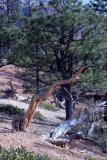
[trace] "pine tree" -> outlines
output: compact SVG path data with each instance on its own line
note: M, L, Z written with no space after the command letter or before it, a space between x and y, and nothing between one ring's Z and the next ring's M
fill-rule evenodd
M80 65L84 65L93 64L99 59L101 53L99 49L101 42L103 42L103 19L98 15L92 12L88 5L86 8L82 8L82 3L78 0L50 0L47 5L43 4L37 5L35 10L31 17L27 18L24 25L23 23L23 28L26 33L25 39L26 45L30 47L24 47L24 54L31 59L31 64L39 67L39 71L43 73L39 78L39 82L45 86L52 83L54 81L62 79L67 79L71 77L75 71ZM71 104L72 104L70 97L68 98L65 90L62 91L66 99L66 118L68 119L72 117L72 108ZM71 86L62 86L70 92L71 90ZM38 47L38 53L37 50L37 45Z
M94 10L100 13L107 13L107 1L105 0L91 0L91 5L93 9Z
M18 27L20 23L21 13L21 1L19 0L4 0L3 2L2 0L0 4L2 8L2 12L0 12L0 54L1 58L5 58L9 60L10 57L16 41L19 36L19 32L20 28Z

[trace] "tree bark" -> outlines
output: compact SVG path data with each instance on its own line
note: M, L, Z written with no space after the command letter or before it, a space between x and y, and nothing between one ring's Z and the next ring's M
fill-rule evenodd
M75 109L75 104L73 103L73 99L71 93L70 95L71 87L70 85L66 85L63 87L67 90L64 90L65 106L66 106L66 120L69 120L67 119L71 120L73 116L73 113Z
M71 119L72 119L72 118L73 110L72 112L73 108L71 100L66 99L65 103L66 105L66 120Z

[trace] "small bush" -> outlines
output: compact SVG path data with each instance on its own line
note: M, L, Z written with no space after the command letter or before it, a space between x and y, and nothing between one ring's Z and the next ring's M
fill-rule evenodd
M43 103L40 105L40 109L41 108L52 111L56 111L57 110L54 105L53 105L49 103Z
M23 147L16 149L11 149L7 150L1 147L0 148L0 160L53 160L46 155L37 154L36 156L33 152L31 152L25 151L27 150Z
M95 160L97 159L90 156L87 156L83 159L86 160Z
M33 119L37 119L41 121L45 121L43 120L45 119L43 115L39 112L39 111L35 113L33 117Z
M24 109L21 109L17 107L10 105L0 104L0 112L3 112L9 115L23 115L24 113Z

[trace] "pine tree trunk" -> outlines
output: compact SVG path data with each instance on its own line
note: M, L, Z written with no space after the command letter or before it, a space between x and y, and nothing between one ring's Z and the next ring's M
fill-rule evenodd
M71 120L73 117L73 113L75 109L75 104L73 103L73 99L71 93L70 95L71 86L69 85L65 85L64 88L65 88L64 93L65 100L66 112L66 120L69 120L67 119Z

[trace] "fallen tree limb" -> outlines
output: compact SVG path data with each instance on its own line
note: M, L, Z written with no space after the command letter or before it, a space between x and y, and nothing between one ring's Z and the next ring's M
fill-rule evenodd
M81 134L82 136L82 132L79 131L71 135L67 138L66 139L64 138L58 138L54 139L50 138L46 140L52 144L59 146L64 147L72 141L70 140L74 140L82 137Z
M102 122L104 114L103 116L104 107L106 102L99 102L101 103L96 103L96 106L88 109L91 112L85 112L84 114L82 113L78 119L68 120L62 123L62 124L55 128L55 130L50 132L50 134L49 134L45 137L49 142L58 146L65 147L68 143L68 148L71 143L73 139L78 139L78 138L83 140L87 140L91 142L95 145L99 146L102 150L103 152L107 153L107 149L105 145L104 144L106 143L101 143L98 139L97 141L93 138L94 130L95 132L95 127L99 127L101 124L101 120ZM90 118L91 116L91 120L90 122Z
M87 135L90 136L92 135L90 134L92 134L94 130L94 126L96 125L98 126L100 124L101 120L97 121L99 120L96 121L97 117L100 112L103 113L105 104L105 102L101 102L99 105L99 102L95 108L93 108L93 107L89 109L89 111L83 113L85 114L80 114L79 117L71 120L67 120L65 121L60 125L54 129L53 134L51 131L50 138L55 139L56 139L63 135L73 128L82 124L83 123L84 125L84 121L85 123L88 118L89 120L89 124L85 124L86 126L87 127L90 123L90 125ZM91 117L91 122L90 120Z
M87 118L87 115L84 115L80 116L81 117L77 120L78 119L68 120L67 120L57 127L55 129L53 132L54 133L49 134L51 135L50 138L54 140L58 138L66 133L74 127L78 125L79 125L84 122L84 120L88 119Z

